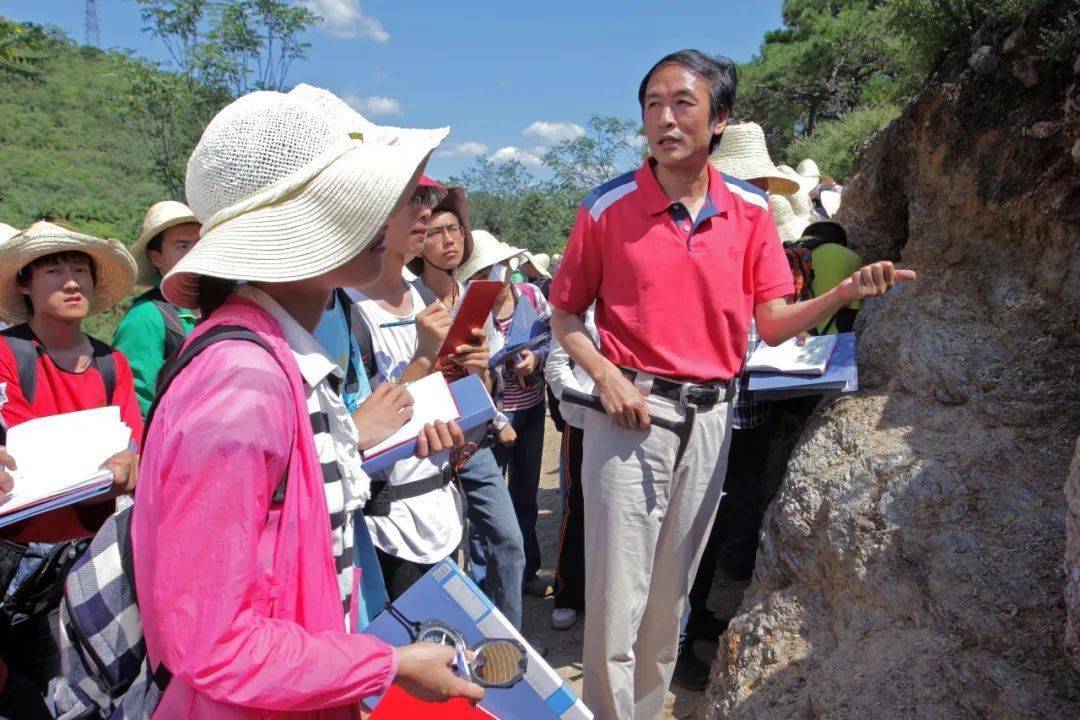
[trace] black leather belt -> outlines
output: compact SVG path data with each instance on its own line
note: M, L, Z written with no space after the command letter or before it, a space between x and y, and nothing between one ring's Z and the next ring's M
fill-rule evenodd
M666 398L676 402L689 402L704 410L709 408L721 402L730 402L736 394L736 384L734 380L717 383L707 383L699 384L674 381L658 376L653 376L651 394ZM636 379L637 371L625 368L620 368L624 375L633 383Z
M442 488L453 480L453 467L448 464L441 472L428 478L403 484L391 485L386 480L372 481L371 485L372 495L363 510L365 516L373 517L378 516L385 516L389 514L392 502L420 496Z

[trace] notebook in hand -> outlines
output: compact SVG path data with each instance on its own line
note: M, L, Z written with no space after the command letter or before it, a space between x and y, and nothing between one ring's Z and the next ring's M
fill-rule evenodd
M129 447L131 440L131 431L120 419L119 410L115 405L99 408L38 418L15 426L7 432L7 450L16 462L17 469L11 472L15 483L12 492L0 496L0 527L61 507L73 504L108 491L112 484L112 473L101 466L107 459ZM61 446L65 449L62 453L55 450Z
M800 375L819 376L824 373L836 345L836 334L809 337L803 345L799 345L795 337L775 347L761 342L755 350L746 366L747 372L768 372Z
M748 386L754 400L764 401L822 394L828 392L853 392L858 390L858 371L856 361L856 341L853 333L842 333L832 336L836 338L835 348L824 373L819 376L804 376L781 373L750 373Z
M451 384L447 383L441 373L434 373L405 386L414 399L413 418L389 438L364 452L363 468L366 473L371 474L388 468L400 459L413 456L416 451L416 439L425 424L440 420L444 422L456 421L464 433L494 418L495 408L490 396L479 377L470 375Z
M440 358L454 354L458 346L472 343L474 339L472 333L474 329L482 329L491 313L498 295L505 284L487 280L470 282L454 316L451 326L437 354Z

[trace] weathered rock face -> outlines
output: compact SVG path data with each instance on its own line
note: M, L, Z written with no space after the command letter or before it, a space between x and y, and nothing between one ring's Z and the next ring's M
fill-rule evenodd
M1080 439L1078 439L1065 491L1067 508L1065 566L1065 571L1067 576L1065 596L1067 609L1067 624L1065 642L1066 652L1074 669L1080 674Z
M919 281L867 306L859 323L861 393L822 404L795 448L782 486L766 517L754 583L720 645L704 718L1080 718L1080 680L1065 655L1065 500L1062 492L1080 425L1080 167L1070 154L1080 135L1080 91L1071 67L1035 62L1039 83L1029 89L1010 72L1013 58L1035 56L1037 18L994 73L985 76L966 68L966 56L943 70L862 156L840 215L864 260L894 258L919 271Z

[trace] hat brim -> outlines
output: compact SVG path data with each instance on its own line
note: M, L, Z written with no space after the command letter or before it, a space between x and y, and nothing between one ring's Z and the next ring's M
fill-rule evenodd
M262 206L224 221L204 233L199 241L162 280L162 292L169 301L181 307L195 308L198 303L198 280L201 275L237 281L284 282L311 279L339 267L368 247L401 199L421 165L449 132L448 127L434 130L410 130L398 136L394 145L360 143L340 156L307 183L278 202Z
M822 191L819 195L819 199L825 211L830 218L834 217L838 212L841 206L842 196L840 193L833 191Z
M157 269L150 261L146 250L147 246L152 239L169 229L176 226L189 223L199 223L194 214L189 214L170 218L150 229L143 232L132 245L129 250L136 262L138 270L137 269L136 285L148 286L154 284Z
M468 262L462 262L454 272L454 277L458 282L466 283L478 272L484 269L520 256L525 252L521 249L506 245L501 245L500 247L472 256Z
M36 259L56 253L75 251L85 253L93 259L96 279L89 316L111 309L133 290L136 271L135 261L119 240L101 238L65 231L63 234L28 235L24 233L16 236L0 247L0 317L13 324L24 322L29 318L24 298L17 286L17 275L25 267Z

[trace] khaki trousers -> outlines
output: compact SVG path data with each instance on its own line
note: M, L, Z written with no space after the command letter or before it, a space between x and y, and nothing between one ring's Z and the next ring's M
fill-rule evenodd
M585 515L586 601L583 665L583 700L599 720L652 720L660 715L676 660L680 620L722 493L730 437L731 403L722 403L699 413L680 467L673 467L679 441L671 431L654 426L647 431L623 429L601 413L588 412L585 426L582 475ZM679 420L682 416L671 401L651 395L646 399L653 415Z

